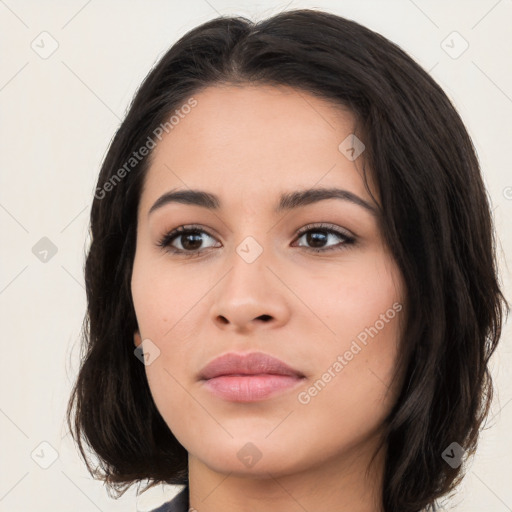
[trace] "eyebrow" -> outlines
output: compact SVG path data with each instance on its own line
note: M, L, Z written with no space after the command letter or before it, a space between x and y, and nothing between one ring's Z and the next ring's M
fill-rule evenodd
M324 200L333 199L337 199L350 202L359 206L365 209L374 216L378 215L376 207L355 194L349 191L337 188L317 188L284 193L280 197L279 202L274 210L276 214L298 208ZM178 203L203 207L212 210L219 210L221 206L221 202L218 196L214 194L199 190L189 190L169 191L157 199L148 212L148 216L156 210L170 203Z

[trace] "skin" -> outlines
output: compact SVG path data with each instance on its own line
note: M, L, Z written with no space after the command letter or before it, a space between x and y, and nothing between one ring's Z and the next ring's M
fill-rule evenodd
M273 211L281 193L320 187L338 187L349 191L372 204L361 174L362 156L351 162L337 147L354 129L353 114L305 92L286 87L224 85L207 88L194 96L198 103L155 147L139 204L137 241L132 280L132 292L139 330L134 335L135 346L148 338L160 353L145 368L152 396L170 430L189 453L190 505L200 512L241 511L382 511L381 499L384 450L380 451L368 475L364 473L380 438L381 424L396 400L397 390L391 383L397 355L402 312L391 319L361 349L339 372L332 371L333 363L346 352L364 329L372 325L396 303L402 304L402 278L384 243L376 215L347 200L329 199L278 214ZM278 358L306 375L298 386L267 399L251 403L230 402L211 394L197 378L201 368L218 356L230 352L246 353L259 350ZM169 203L147 214L160 195L172 190L200 189L218 195L222 205L216 212L196 205ZM345 239L332 233L315 247L325 250L315 254L312 239L296 232L311 223L328 223L355 236L355 244L343 246ZM204 231L194 246L189 237L177 235L171 246L197 254L189 258L171 253L158 245L161 238L176 227L198 223ZM264 251L250 264L235 249L248 237L253 237ZM329 370L336 375L306 404L297 399ZM251 468L236 455L248 443L250 453L262 456Z

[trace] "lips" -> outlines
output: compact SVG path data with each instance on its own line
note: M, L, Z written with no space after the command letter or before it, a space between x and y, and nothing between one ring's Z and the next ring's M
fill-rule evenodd
M258 352L249 354L240 354L232 353L226 354L212 361L201 372L200 377L203 388L215 396L229 402L240 402L245 403L266 400L295 388L301 384L305 378L303 374L281 361L267 354Z
M297 377L302 378L303 374L282 361L267 354L259 352L255 352L248 354L243 354L229 353L215 359L204 367L200 373L200 379L207 380L218 377L223 376L268 375L277 375Z

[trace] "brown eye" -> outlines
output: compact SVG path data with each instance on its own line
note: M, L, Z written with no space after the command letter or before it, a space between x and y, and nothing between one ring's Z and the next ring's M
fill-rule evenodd
M338 250L346 248L346 246L351 245L355 243L355 238L337 229L330 227L331 225L319 225L315 226L307 226L298 232L298 239L304 238L306 244L306 248L308 248L315 252L326 252L332 250ZM338 240L339 242L330 247L325 245L331 241L335 241ZM298 246L302 247L305 245L300 245Z
M198 255L206 249L213 246L214 244L207 246L204 245L208 239L214 240L214 238L205 231L196 227L189 227L181 226L165 235L158 244L159 246L172 253L179 254L186 256L191 256Z

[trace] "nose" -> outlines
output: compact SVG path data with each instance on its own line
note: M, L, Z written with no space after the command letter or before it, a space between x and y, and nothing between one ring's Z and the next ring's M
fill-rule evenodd
M230 258L231 268L216 288L211 314L213 320L217 327L226 331L251 332L257 329L266 329L275 328L283 325L287 322L290 315L290 310L286 294L286 288L278 277L279 271L269 266L270 260L266 257L265 251L254 261L249 263L236 253Z

